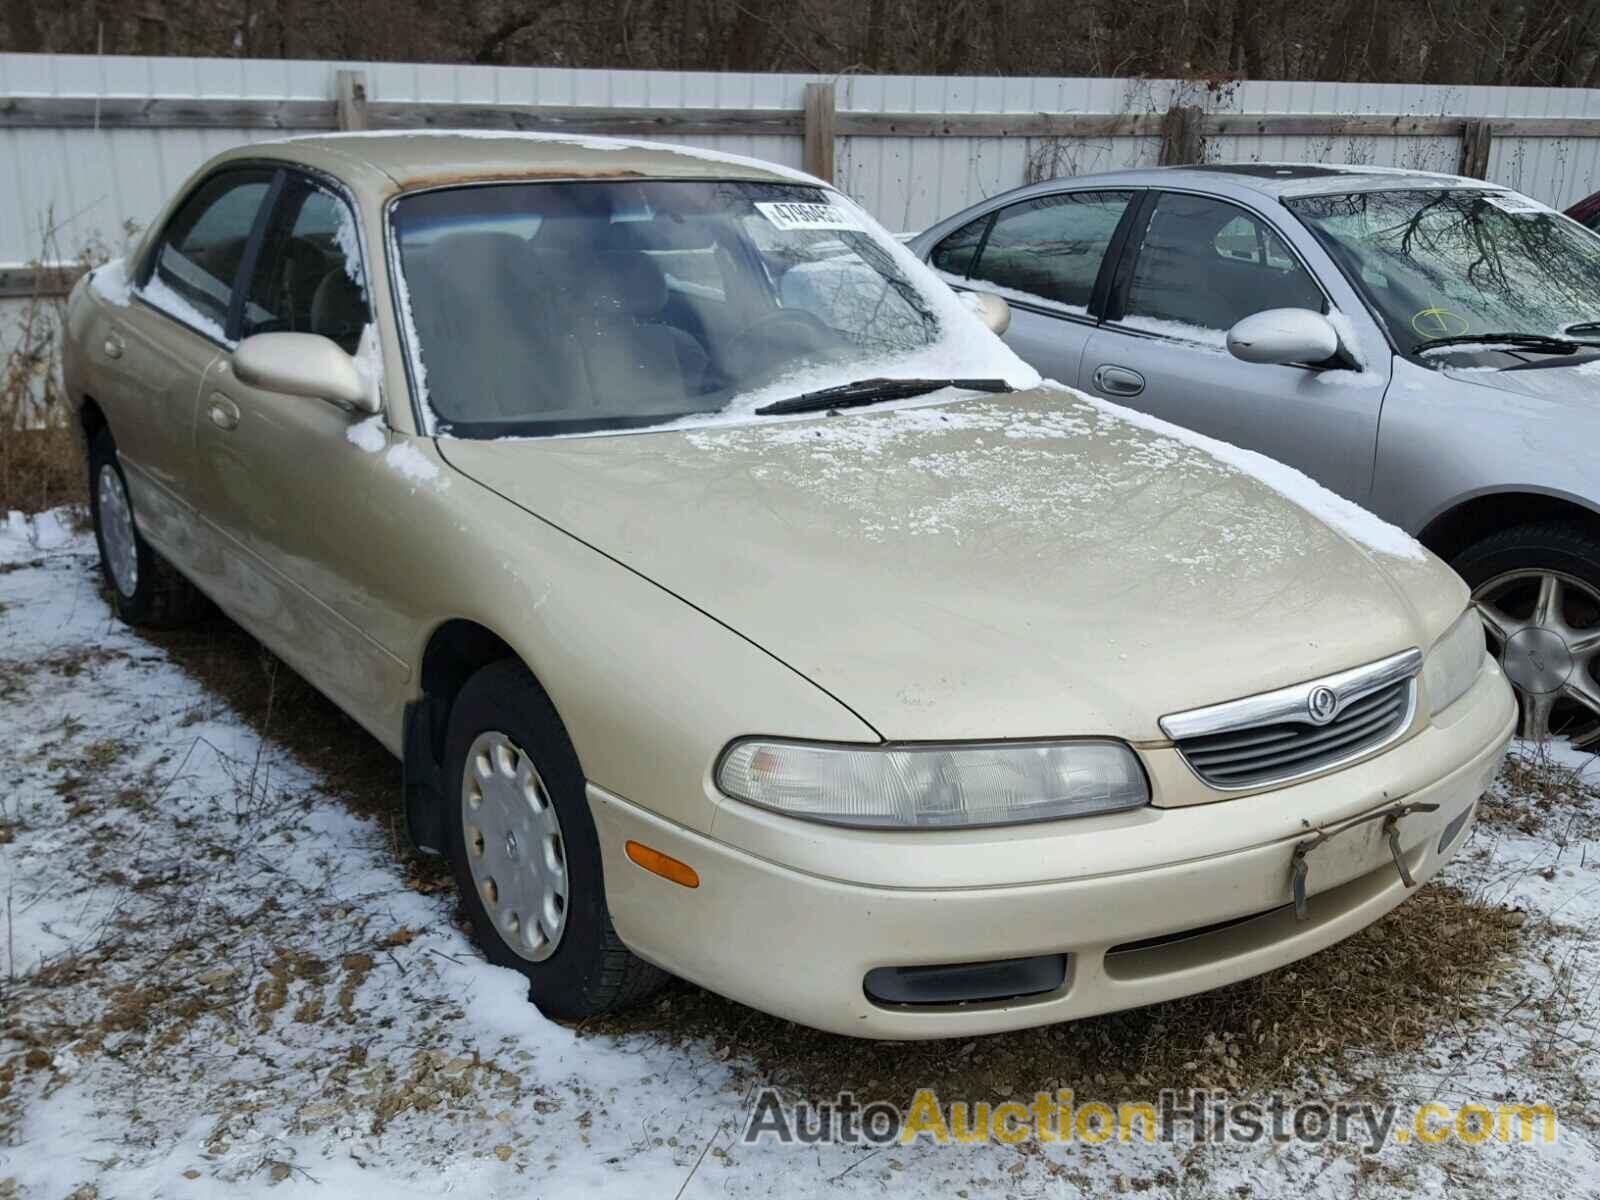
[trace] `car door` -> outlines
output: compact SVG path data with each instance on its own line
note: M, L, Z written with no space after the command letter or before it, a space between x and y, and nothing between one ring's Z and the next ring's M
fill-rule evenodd
M1326 291L1268 220L1253 210L1217 197L1174 191L1152 191L1146 196L1111 286L1104 323L1089 340L1077 380L1085 390L1295 466L1356 503L1367 501L1371 488L1380 412L1388 377L1388 361L1361 369L1324 369L1310 365L1250 364L1234 358L1226 348L1226 332L1238 320L1263 310L1292 307L1331 311Z
M174 210L135 272L130 304L108 308L107 327L90 342L90 353L101 357L118 394L108 398L119 455L144 535L175 563L189 568L198 550L192 510L195 500L193 431L197 398L204 373L225 349L227 316L240 266L273 179L272 169L227 169L204 179Z
M1012 320L1004 339L1018 354L1046 376L1070 383L1077 379L1082 352L1093 331L1097 281L1122 221L1137 192L1131 189L1056 192L1023 200L988 214L951 233L931 250L929 263L957 289L989 291L1005 297L1012 307Z
M206 564L204 581L243 624L345 709L373 726L386 720L382 705L407 676L406 663L389 649L413 636L383 580L391 577L407 519L405 501L418 485L386 460L388 436L382 420L318 399L282 394L243 384L233 372L233 351L224 350L205 377L196 432L203 507L223 535L229 550ZM334 183L287 169L237 306L241 341L259 333L292 332L323 335L367 364L379 361L353 209Z

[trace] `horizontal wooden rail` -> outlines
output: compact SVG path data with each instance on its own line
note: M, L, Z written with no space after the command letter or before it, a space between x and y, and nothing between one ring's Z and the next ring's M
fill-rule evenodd
M24 265L0 265L0 300L30 299L34 298L51 299L65 296L81 274L82 268L76 264L48 266Z
M805 129L804 110L487 104L366 100L364 109L371 129L437 128L559 130L592 135L801 135ZM312 132L339 128L339 109L336 100L284 100L267 98L36 96L0 96L0 128L238 128ZM1088 138L1161 136L1165 113L948 113L874 112L839 109L834 116L834 136L877 137L1045 137ZM1201 136L1259 135L1319 137L1460 136L1465 126L1484 118L1463 115L1202 113L1198 117ZM1600 118L1490 117L1496 137L1600 137Z

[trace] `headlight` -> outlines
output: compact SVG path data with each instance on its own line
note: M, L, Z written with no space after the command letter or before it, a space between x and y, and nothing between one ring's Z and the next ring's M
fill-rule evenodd
M966 827L1009 824L1120 811L1145 805L1150 795L1142 768L1129 748L1112 740L868 747L751 739L734 742L724 753L716 771L717 786L727 795L800 818L859 827L898 828Z
M1461 697L1474 683L1486 657L1486 642L1482 622L1475 608L1470 607L1428 651L1422 670L1432 715L1438 713Z

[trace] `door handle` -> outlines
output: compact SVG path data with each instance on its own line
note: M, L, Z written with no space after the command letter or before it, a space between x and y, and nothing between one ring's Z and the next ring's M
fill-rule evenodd
M208 404L208 415L213 425L223 430L233 430L240 422L240 412L236 404L226 396L218 392L212 392Z
M1110 364L1106 364L1098 367L1093 373L1092 380L1097 389L1106 394L1129 397L1138 395L1144 390L1146 383L1145 378L1134 370Z
M124 343L120 336L115 333L108 333L103 345L104 352L107 357L113 359L120 358L124 350Z

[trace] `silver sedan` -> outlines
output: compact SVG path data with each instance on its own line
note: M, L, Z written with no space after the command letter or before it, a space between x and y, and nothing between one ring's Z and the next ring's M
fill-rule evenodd
M1416 535L1466 577L1521 704L1524 736L1564 735L1581 747L1600 749L1600 386L1600 238L1534 200L1477 179L1370 168L1255 163L1139 170L1050 181L991 198L924 231L911 245L954 287L1006 297L1013 310L1009 344L1045 375L1283 461Z

